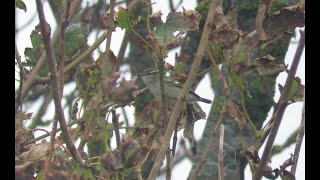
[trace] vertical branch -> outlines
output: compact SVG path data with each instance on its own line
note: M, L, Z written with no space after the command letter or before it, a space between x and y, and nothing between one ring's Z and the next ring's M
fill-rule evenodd
M218 160L218 174L219 180L224 180L224 168L223 153L224 137L224 128L223 124L221 124L220 129L220 138L219 143Z
M297 138L297 141L294 153L293 162L293 164L291 168L291 172L294 176L296 172L297 164L301 147L305 131L305 95L303 101L302 116L301 121Z
M163 143L161 144L159 152L156 158L148 178L148 180L152 180L156 179L156 177L160 168L162 162L169 146L170 141L174 128L174 126L182 109L182 105L185 99L186 95L189 91L191 88L192 83L193 83L203 56L204 51L207 45L211 28L211 27L217 4L221 1L219 0L212 0L209 6L209 10L208 14L199 45L196 55L194 57L191 69L186 82L183 88L178 97L177 101L171 114L165 134L163 138Z
M147 15L146 13L147 26L147 29L149 34L152 32L151 27L150 19L151 11L151 1L150 0L146 0L146 7L147 5L146 9L147 7L146 11Z
M171 178L171 174L172 168L171 164L172 166L171 160L172 162L171 156L170 149L169 149L166 154L166 167L167 165L166 170L166 180L170 180Z
M107 31L106 38L107 36L106 47L105 52L102 54L106 57L102 60L102 66L101 70L102 74L102 77L108 76L109 73L107 69L108 69L108 65L110 49L111 43L112 33L114 29L114 20L113 20L115 0L110 0L109 9L110 11L108 17Z
M111 110L112 114L112 121L114 128L116 140L117 148L118 149L120 150L121 144L120 136L119 127L118 118L117 118L115 109L113 109Z
M65 41L65 30L68 25L69 10L71 2L70 0L64 0L62 3L62 10L60 28L60 50L61 50L59 66L59 90L61 98L63 97L64 78L64 65L65 47L64 39Z
M107 38L106 47L106 49L104 53L105 57L102 61L102 66L100 70L102 73L102 77L107 76L108 76L108 65L107 61L109 60L109 56L111 41L112 33L114 29L113 19L113 15L115 0L111 0L110 3L110 15L108 20L108 24L107 31L103 33L100 37L95 43L97 43L97 45L93 50L93 48L89 51L91 47L83 54L78 58L68 65L70 68L76 65L83 59L82 55L84 56L86 52L91 53L99 44L103 42L105 38ZM90 133L93 128L95 127L97 119L97 115L99 112L99 107L102 101L103 96L103 92L102 81L100 81L100 85L98 90L97 95L92 98L92 105L88 111L92 111L89 118L85 131L81 139L80 143L78 147L78 150L83 150L84 147L86 143ZM69 70L67 66L65 70L65 71Z
M270 0L260 0L260 2L256 18L256 31L259 36L260 40L267 40L268 38L264 31L263 26L263 22L267 14L267 11L270 4Z
M19 88L17 96L18 103L17 103L19 108L20 104L21 106L22 100L21 91L22 91L24 79L25 73L23 69L22 63L21 61L21 57L18 50L17 45L15 42L15 55L18 65L20 69L20 79Z
M33 68L31 72L28 76L22 87L21 92L21 100L23 100L25 96L33 84L36 79L38 78L38 74L40 71L45 62L46 62L47 56L46 52L44 52L37 61L37 63ZM79 0L73 0L70 9L70 13L69 20L71 19L79 6L81 1ZM51 46L53 46L60 36L60 27L58 27L53 36L51 43L52 43ZM16 112L19 106L19 99L16 98L15 101L15 112Z
M207 156L207 155L211 149L214 139L215 139L218 132L219 128L223 121L226 110L227 103L229 99L230 95L230 91L231 90L227 89L225 98L224 103L220 112L217 122L213 131L208 141L204 150L200 156L199 160L196 164L194 170L193 168L189 177L190 180L195 180L197 175L201 168L201 167L205 161L205 159Z
M41 0L37 0L36 3L37 4L37 8L40 24L41 32L46 53L48 57L48 61L52 82L51 81L52 93L54 101L56 114L60 124L62 130L62 134L65 142L69 151L70 151L71 155L76 161L82 165L84 165L83 159L82 158L75 147L75 146L71 138L69 133L61 103L58 84L57 74L55 65L56 63L55 57L53 53L53 49L51 45L51 42L50 33L47 32L46 26L47 22L46 22L43 9L43 5Z
M62 1L62 10L60 28L60 48L61 52L60 56L59 67L60 72L59 73L59 77L58 90L60 94L60 99L61 101L63 96L64 80L64 32L67 26L67 19L69 15L68 11L70 7L71 1L67 0ZM50 144L48 156L46 160L45 170L46 178L49 178L48 174L51 166L52 156L54 149L55 138L57 126L58 124L58 120L56 117L57 115L54 116L53 123L50 138Z
M288 98L290 89L297 70L298 65L304 48L305 40L305 35L304 31L300 31L301 36L299 42L291 67L289 71L289 73L286 82L282 91L282 94L278 102L278 108L276 114L277 112L274 122L274 124L271 130L262 156L259 164L253 177L254 180L260 180L262 176L262 171L266 164L267 164L271 151L273 144L279 128L283 116L288 103Z

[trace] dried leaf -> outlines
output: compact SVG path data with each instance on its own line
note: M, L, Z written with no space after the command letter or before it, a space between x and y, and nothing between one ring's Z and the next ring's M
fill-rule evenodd
M288 167L294 164L293 157L292 153L291 156L291 157L286 160L280 167L281 170L284 170Z
M285 170L283 170L283 172L281 176L282 180L295 180L296 179L294 175L290 172Z
M271 39L287 32L291 32L297 27L303 27L305 24L305 14L304 10L301 6L297 5L293 5L295 6L285 7L265 19L263 23L263 28L265 32L269 39Z
M151 15L152 22L156 23L154 24L156 29L154 34L151 34L159 45L157 46L174 46L178 44L178 39L172 34L177 31L181 34L185 32L192 31L198 31L199 29L199 23L200 15L198 12L191 10L185 10L182 12L176 12L174 13L170 12L167 17L167 19L165 23L162 22L161 17L161 12L156 12L155 14Z
M239 128L242 129L243 125L247 122L246 121L245 117L242 111L241 112L239 108L236 104L229 100L227 103L227 104L226 108L228 113L232 116L237 123Z
M257 148L253 146L249 147L251 148L246 149L245 154L251 159L254 164L258 164L260 162L260 158L258 154Z
M120 152L117 150L113 150L115 151L110 151L106 154L103 155L101 159L101 163L106 170L111 171L117 170L121 168L122 167Z
M229 10L226 16L225 17L226 22L229 24L230 28L234 29L238 29L237 21L238 7L233 7L230 9Z
M275 58L270 55L268 55L266 56L257 58L254 60L254 64L257 66L257 70L260 76L261 75L268 75L266 76L274 75L274 74L282 72L286 70L286 68L283 64L279 64L276 60Z
M304 90L305 86L301 84L301 79L299 77L295 77L295 78L292 83L291 87L288 94L288 99L292 102L299 102L303 101L304 94ZM278 85L280 93L281 95L282 93L283 86L279 84Z
M103 88L106 94L109 95L110 99L114 101L115 103L124 104L131 103L136 97L136 90L140 89L139 88L136 84L137 77L133 77L131 80L127 81L127 80L123 78L119 86L118 86L116 82L120 76L120 72L116 72L109 76L103 77Z
M214 20L213 18L213 23L216 27L216 30L224 29L225 28L230 29L230 27L225 18L223 13L223 9L221 4L220 1L219 1L216 7L215 11Z
M226 46L227 47L231 47L233 44L238 42L239 38L241 35L241 31L233 29L228 29L226 28L219 31L216 31L211 34L210 33L209 39L216 42Z
M262 67L272 64L276 64L275 59L275 58L270 55L266 55L268 56L259 57L254 60L254 64L258 66L258 67Z
M266 34L265 33L263 26L263 24L267 10L267 5L262 2L261 2L259 6L259 7L256 18L256 31L261 41L262 40L267 40L268 38Z

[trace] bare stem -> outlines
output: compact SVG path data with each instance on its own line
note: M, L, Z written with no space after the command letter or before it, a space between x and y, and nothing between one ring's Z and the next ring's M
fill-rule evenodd
M203 56L203 54L206 48L208 41L212 23L215 12L216 7L219 2L219 0L212 0L209 6L209 10L208 14L199 45L196 55L194 57L192 66L186 82L182 90L179 95L176 103L170 117L165 134L163 138L163 143L161 144L159 152L156 158L148 178L148 180L152 180L156 179L156 177L159 171L161 164L168 149L171 137L177 120L180 113L187 94L190 90L193 83Z
M262 176L262 171L266 164L267 164L271 151L273 144L279 128L283 116L288 103L289 90L290 90L293 80L295 76L300 59L304 48L305 40L304 35L305 35L304 31L300 31L301 36L299 42L290 70L280 98L278 102L278 108L276 112L277 113L274 122L273 126L270 132L269 138L268 139L262 156L259 164L253 177L253 180L260 180Z
M218 160L218 174L219 180L224 180L224 168L223 153L224 137L224 128L223 124L221 124L220 129L220 138L219 143Z
M297 141L294 153L293 162L294 162L291 168L291 172L294 176L296 172L297 164L301 147L305 131L305 95L304 97L303 103L302 116L301 121L297 138Z
M104 41L107 37L107 32L105 32L97 39L98 40L84 52L78 57L73 61L66 66L65 65L64 72L65 73L73 69L74 68L88 56ZM45 83L50 81L50 77L46 77L42 78L37 78L38 83Z
M196 164L195 167L191 172L190 177L189 179L192 180L196 179L196 176L200 170L205 161L205 159L210 150L212 150L211 148L213 144L214 140L217 136L219 131L219 129L223 121L226 110L227 103L230 96L230 91L231 90L227 89L225 98L224 103L221 110L219 115L218 120L212 133L207 143L205 148Z
M22 63L21 61L21 57L18 50L17 45L15 42L15 54L18 65L20 69L20 73L19 71L20 76L20 80L18 93L16 99L17 97L18 103L17 101L18 108L21 105L22 101L22 91L24 79L25 73L23 69Z
M223 82L224 86L224 88L227 88L228 87L227 83L228 84L223 74L219 68L219 67L216 62L214 56L213 58L213 54L211 52L209 47L207 47L207 52L213 65L216 69L216 70L220 76Z
M54 101L56 114L62 129L62 133L63 137L68 149L72 156L76 161L82 165L84 165L83 159L82 158L75 147L75 146L70 136L66 122L66 121L61 103L61 99L60 98L58 82L56 69L55 64L56 66L56 62L51 42L50 33L47 32L46 26L47 22L46 22L43 9L43 5L41 0L36 0L37 8L40 24L41 32L46 53L48 57L48 61L52 82L51 84L52 88L52 93Z
M47 56L46 52L43 52L43 53L37 61L37 63L33 68L31 72L28 76L22 87L21 92L21 100L23 100L25 96L31 87L34 83L35 80L39 78L38 73L39 73L47 58ZM69 21L70 21L80 4L81 1L79 0L75 0L71 2ZM53 36L51 43L52 43L51 46L53 46L60 36L60 27L58 27ZM15 112L16 112L19 106L19 99L16 98L15 101ZM50 79L49 77L48 80Z

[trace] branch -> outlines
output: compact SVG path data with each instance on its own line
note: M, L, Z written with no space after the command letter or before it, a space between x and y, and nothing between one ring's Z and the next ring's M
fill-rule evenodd
M302 113L302 117L301 122L297 139L296 147L295 148L293 160L293 164L291 168L291 172L294 176L296 172L297 164L301 147L305 131L305 97L304 95L303 106Z
M220 138L219 143L218 160L218 174L219 180L224 180L224 170L223 153L224 137L224 128L223 124L221 124L220 129Z
M61 98L63 97L64 78L64 65L65 47L65 30L68 25L69 10L70 8L71 1L69 0L64 0L62 3L62 10L60 26L60 47L61 51L60 53L59 72L59 90Z
M101 84L98 89L97 95L92 98L92 106L88 107L91 108L86 111L92 111L89 118L85 131L81 139L78 149L82 151L86 143L89 136L91 130L95 127L97 120L97 115L99 112L99 107L101 104L103 96L103 88ZM99 44L102 43L105 38L107 38L106 47L106 49L103 55L105 55L105 59L104 57L102 61L102 66L100 70L102 73L102 78L110 73L108 70L108 65L107 61L109 61L109 56L111 40L112 33L114 29L113 20L113 14L115 1L111 0L110 5L110 12L108 22L108 24L107 31L103 32L105 33L95 42ZM80 61L81 61L80 57L76 59ZM79 62L75 62L76 60L73 63L77 64ZM102 41L102 36L103 36L103 40Z
M116 112L113 108L113 110L111 110L112 116L112 121L115 133L117 148L119 151L121 147L121 141L120 136L119 125L118 118L116 114Z
M33 84L34 86L34 80L38 78L38 73L39 73L47 58L47 56L46 52L43 52L37 63L33 68L31 72L28 76L28 77L24 83L21 92L21 100L23 100L25 96L31 87ZM79 0L74 0L71 5L70 12L69 21L70 21L78 7L79 7L81 1ZM51 46L53 46L60 36L60 27L58 27L53 36L51 43L52 43ZM19 106L19 99L16 98L15 101L15 113L16 113Z
M282 91L282 94L278 102L278 108L273 127L270 132L269 138L268 139L262 156L259 164L253 177L253 180L260 180L262 176L262 171L268 161L274 141L278 131L283 116L288 103L288 98L290 89L297 70L298 65L304 48L305 40L305 35L304 31L300 31L301 36L300 39L299 44L297 48L296 53L293 60L286 82Z
M176 123L178 117L182 109L182 105L185 99L188 92L190 91L192 83L193 83L203 56L203 54L207 45L211 28L212 23L216 8L216 7L220 0L212 0L209 6L209 10L208 14L199 45L196 55L194 57L192 66L186 82L182 90L179 95L176 103L170 117L165 134L163 138L163 143L161 144L159 152L156 158L148 178L148 180L155 180L166 152L169 147L170 140Z
M211 148L213 144L214 140L214 138L216 138L219 128L221 125L223 121L226 110L227 103L229 99L230 95L230 91L231 90L227 89L225 98L224 103L220 112L218 120L212 133L208 141L204 150L196 164L194 169L191 171L190 178L188 179L192 180L196 179L196 176L200 170L202 165L205 163L205 158L206 158L208 153L212 150Z
M84 52L77 58L69 64L64 68L64 73L66 73L73 69L74 68L88 56L104 41L107 37L107 32L105 32L97 39L98 40ZM50 81L50 77L40 77L36 79L39 83L48 83Z
M15 57L17 61L18 65L20 69L20 80L18 93L16 99L17 97L18 103L17 102L18 107L21 105L22 101L21 95L22 91L21 93L23 87L24 77L26 75L23 69L23 66L21 61L21 57L18 50L17 45L15 42Z
M62 133L63 137L68 149L75 160L82 165L84 165L83 159L82 159L80 155L76 149L74 144L71 138L69 133L61 103L58 84L57 74L55 66L56 62L51 43L50 33L47 32L46 26L47 22L46 22L43 9L43 5L41 0L36 0L37 8L40 24L41 32L46 53L48 57L48 61L52 82L51 84L52 88L52 93L54 101L56 114L62 129Z
M61 33L60 34L60 47L61 51L60 58L59 67L60 71L59 80L58 87L58 91L60 94L60 102L59 102L61 105L61 100L63 96L64 80L64 75L63 71L64 67L64 44L65 46L64 39L64 34L68 23L67 19L69 15L68 11L69 11L71 1L69 0L63 0L62 5L62 10L60 28ZM44 171L47 176L46 178L49 178L48 174L51 167L52 153L53 155L54 149L54 145L56 133L55 134L57 127L58 123L58 119L54 117L53 122L52 129L51 131L53 132L50 137L50 143L49 152L47 157Z

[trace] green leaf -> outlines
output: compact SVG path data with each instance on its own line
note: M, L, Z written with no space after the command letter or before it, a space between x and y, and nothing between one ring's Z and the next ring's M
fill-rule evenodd
M41 32L40 31L40 27L38 24L31 33L30 35L31 45L32 43L32 48L25 48L25 53L24 51L25 56L31 60L32 62L36 63L36 62L40 57L44 50L44 49ZM51 28L49 24L46 24L46 27L49 33L51 30Z
M26 13L27 9L25 3L21 0L15 0L16 7L25 11Z
M31 41L33 48L39 48L42 44L42 38L41 33L35 30L33 30L30 36Z
M244 91L246 89L245 84L242 78L236 74L235 73L231 73L231 76L232 80L240 90L240 91Z
M87 35L85 27L83 27L79 22L78 24L74 24L66 28L65 35L65 46L64 44L65 50L65 60L67 61L71 59L73 55L75 55L77 51L85 49L85 48L87 45ZM56 43L54 47L54 52L56 56L59 56L60 54L60 43Z
M124 8L120 8L117 14L116 21L118 22L118 26L122 29L128 29L129 27L129 17L128 10Z

